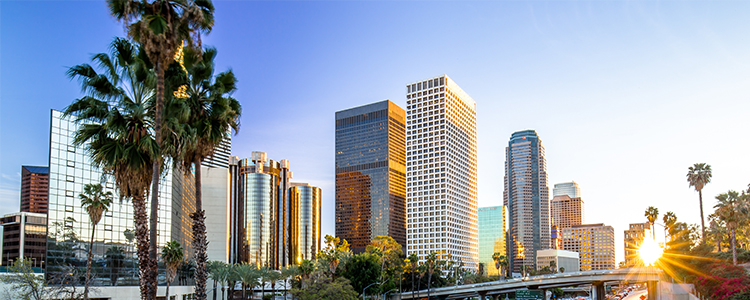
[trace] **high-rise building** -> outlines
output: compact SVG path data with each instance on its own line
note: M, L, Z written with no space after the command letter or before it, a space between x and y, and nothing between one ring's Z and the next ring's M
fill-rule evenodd
M86 210L81 207L79 196L86 184L102 184L105 192L113 192L115 200L103 215L93 235L93 257L95 261L110 261L105 268L98 269L91 282L105 295L107 286L138 286L138 273L133 208L130 200L120 201L113 177L104 173L91 160L86 149L86 145L75 146L73 140L79 125L63 115L61 111L52 110L49 161L50 180L49 189L48 234L45 263L47 279L54 278L56 273L69 271L69 266L76 266L81 274L85 272L88 245L92 236L92 227ZM191 220L184 218L194 211L194 199L190 195L192 190L182 190L192 187L193 178L191 173L168 169L160 179L159 204L157 234L157 246L162 247L167 241L176 240L185 248L187 254L192 254L192 239ZM172 185L179 182L179 186Z
M569 228L574 225L579 225L584 223L584 204L580 197L572 198L567 195L560 195L554 197L551 201L550 205L551 209L552 225L561 230L565 228Z
M537 250L549 249L551 247L550 212L545 153L541 140L534 130L525 130L513 133L506 149L504 199L504 203L508 208L509 214L508 253L513 272L520 272L522 266L535 268L535 255Z
M32 263L32 267L39 268L43 267L46 254L47 228L47 218L46 214L27 212L20 212L5 215L0 220L0 224L3 228L3 241L1 265L6 266L12 265L15 260L26 258L30 259Z
M638 255L638 250L644 239L649 233L650 223L634 223L629 225L629 229L624 231L624 252L625 264L627 267L638 266L642 266L643 262Z
M492 257L494 253L501 253L501 255L506 256L506 243L505 238L506 234L505 221L506 213L503 206L493 206L491 207L480 207L478 210L478 235L479 263L484 265L483 271L485 275L496 275L498 270Z
M574 181L569 182L554 184L553 193L553 197L565 195L569 196L571 198L576 198L581 197L581 191L579 185Z
M422 262L429 253L434 252L444 259L451 257L455 260L461 260L468 269L478 270L477 159L476 102L445 74L406 85L407 99L407 138L406 142L407 170L407 253L416 253Z
M600 270L615 269L615 252L614 231L613 227L601 224L593 224L575 225L569 228L563 229L563 249L569 251L578 252L580 259L580 271Z
M231 132L231 128L222 140L219 145L215 147L213 155L206 157L202 163L202 166L213 168L222 168L227 169L229 166L229 161L231 154L231 139L232 141Z
M49 170L49 167L33 166L22 166L21 179L20 204L21 212L29 212L46 214L48 209Z
M336 170L336 196L335 233L337 237L347 240L355 253L362 253L375 236L389 236L404 247L406 246L405 159L405 115L404 110L388 100L336 112L335 164Z
M319 188L299 183L291 183L292 174L287 160L276 161L268 159L266 153L253 151L250 158L239 161L236 175L229 174L230 178L236 178L236 182L230 182L232 194L230 214L232 231L230 245L230 263L246 262L259 267L267 267L277 270L293 264L297 264L302 259L309 258L320 249L320 205L321 193ZM230 172L235 169L230 164Z

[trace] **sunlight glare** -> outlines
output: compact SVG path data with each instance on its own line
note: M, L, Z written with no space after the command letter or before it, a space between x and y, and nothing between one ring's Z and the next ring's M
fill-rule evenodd
M654 240L646 238L643 242L639 248L638 253L640 257L646 265L654 265L657 260L662 256L663 250Z

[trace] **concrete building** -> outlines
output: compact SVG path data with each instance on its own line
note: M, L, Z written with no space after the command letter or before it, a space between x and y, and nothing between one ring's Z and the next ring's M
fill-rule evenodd
M2 242L2 266L8 266L13 264L13 262L19 259L29 258L32 262L32 267L40 268L43 267L46 255L47 225L47 218L46 214L27 212L18 212L16 213L8 214L0 218L0 223L3 228L2 233L3 237Z
M572 182L567 182L555 184L553 190L553 197L565 195L569 196L571 198L577 198L581 197L581 191L579 185L574 181L570 181Z
M33 166L22 166L21 178L20 207L21 212L28 212L46 214L48 209L49 175L49 167Z
M650 235L650 223L633 223L629 225L629 229L624 231L624 252L625 264L627 267L638 266L642 266L643 262L638 255L638 250L644 239L648 235Z
M389 236L406 248L406 195L405 111L391 102L386 100L336 112L335 162L336 174L336 212L335 233L337 237L347 240L354 253L364 252L367 245L377 236Z
M445 74L435 77L411 83L406 85L407 115L406 119L407 225L407 254L414 253L420 257L420 262L424 262L425 257L434 251L443 259L452 258L463 262L467 269L478 270L477 155L476 102Z
M537 270L541 270L544 267L550 267L553 265L550 263L554 261L555 271L558 272L577 272L580 268L580 260L579 253L571 251L552 249L548 249L544 250L538 250L536 254Z
M506 249L506 233L505 222L506 212L504 206L493 206L491 207L480 207L478 211L478 229L479 251L479 263L484 265L483 271L485 275L498 275L498 270L492 257L494 253L500 253L504 256L507 256Z
M551 248L550 208L545 155L544 147L537 133L533 130L526 130L513 133L506 149L504 197L504 203L508 208L509 213L508 224L508 252L513 272L519 273L522 266L535 267L535 257L536 251Z
M614 231L613 227L600 224L593 224L575 225L569 228L563 229L563 250L571 251L579 253L580 261L580 271L600 270L615 269L615 252Z
M560 195L554 197L550 202L552 222L552 225L561 230L565 228L569 228L575 225L580 225L584 223L584 205L583 200L579 197L572 198L567 195Z

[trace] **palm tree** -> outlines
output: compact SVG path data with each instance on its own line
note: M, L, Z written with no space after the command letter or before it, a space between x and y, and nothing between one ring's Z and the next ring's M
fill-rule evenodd
M694 187L699 194L699 199L700 211L702 234L702 240L705 240L705 229L703 208L702 199L702 189L706 184L710 183L712 175L711 166L705 163L697 163L690 167L689 166L689 171L686 176L690 187Z
M249 286L251 291L251 297L254 287L258 285L258 281L261 277L259 270L253 265L245 263L243 263L235 266L236 273L239 279L242 283L242 295L243 299L246 299L246 290Z
M715 212L720 219L725 222L730 232L731 238L731 243L733 258L733 264L737 266L736 235L736 230L740 225L744 225L747 221L750 208L748 206L748 194L743 191L741 194L731 190L726 193L718 195L716 198L719 202L713 207L717 210Z
M288 284L289 279L294 277L295 276L299 273L299 267L294 265L290 265L285 268L281 270L281 276L284 280L284 289L285 287L284 295L284 299L286 299L287 293L289 289Z
M655 221L658 217L659 214L658 209L652 206L649 206L647 210L645 211L644 215L648 220L650 224L652 233L652 237L655 241L655 230L654 225Z
M223 284L227 275L228 275L229 269L228 265L221 261L209 261L207 264L207 268L209 277L213 282L213 300L216 300L217 292L217 284ZM223 292L223 285L222 290Z
M726 225L724 221L720 219L716 213L714 213L709 215L708 220L709 218L709 234L715 239L717 246L717 252L721 252L721 245L723 241L725 235L727 235Z
M498 278L501 279L500 273L501 275L501 272L504 276L504 272L502 272L502 265L501 261L503 260L507 260L507 257L503 255L499 252L495 252L494 254L493 252L492 258L495 263L496 268L498 271ZM501 278L504 279L504 278L505 277Z
M315 262L311 260L305 259L303 259L299 266L299 273L302 280L300 282L300 286L301 288L305 288L304 283L307 278L308 280L310 276L315 270Z
M552 272L553 273L557 273L557 267L556 262L555 260L551 260L549 264L549 267Z
M426 267L426 270L428 274L428 294L427 298L429 299L430 297L431 279L434 272L434 271L442 265L442 261L439 259L438 255L434 252L429 252L431 253L427 255L425 263Z
M119 277L119 270L123 267L126 256L125 255L125 251L122 247L116 246L111 246L105 253L105 257L107 265L110 269L110 280L112 286L116 286L117 281Z
M261 299L263 299L265 295L265 283L270 280L271 275L270 275L273 271L269 269L270 268L264 266L259 269L258 270L258 274L260 281L261 288L262 290Z
M179 242L173 240L166 243L162 250L162 258L165 264L166 268L166 279L167 283L166 288L166 300L170 300L169 290L170 284L174 279L176 275L177 269L182 262L184 258L184 251L185 251Z
M102 53L94 55L93 61L103 70L98 74L95 68L87 64L76 65L68 70L68 76L78 79L86 96L76 100L65 109L64 116L75 116L74 121L81 124L76 133L73 144L78 146L84 145L94 165L113 176L121 199L132 199L134 213L135 233L139 263L141 295L143 299L155 297L156 275L150 272L156 265L155 260L149 259L149 233L145 196L151 182L153 162L158 153L158 146L151 135L153 122L152 100L153 92L153 77L139 57L139 50L127 40L116 38L110 46L110 54Z
M560 269L559 267L560 273L564 273L565 269L564 267L560 267Z
M156 73L156 92L154 130L156 145L162 146L162 117L164 104L165 76L165 70L179 49L186 41L188 46L200 50L201 34L210 32L214 23L214 8L210 0L164 0L149 2L145 0L108 0L109 11L116 19L124 22L128 36L142 45L148 58L154 66ZM150 239L149 257L152 261L156 261L156 233L159 189L158 185L162 162L161 155L152 163L152 196L150 225L152 229ZM206 298L204 281L202 287L197 284L195 294L197 299L202 300ZM155 265L151 267L148 279L155 287L157 271ZM150 289L148 299L155 298L156 289Z
M419 258L415 253L411 253L408 258L408 262L409 262L411 268L410 269L412 277L412 282L411 280L412 286L411 288L412 292L412 299L415 299L414 294L415 289L414 291L415 272L417 272L417 268L419 260Z
M271 283L272 291L272 295L276 295L276 286L275 286L277 281L283 278L281 272L274 270L270 270L268 274L267 273L265 279ZM264 293L262 298L264 298Z
M665 213L663 217L663 221L665 226L665 240L666 238L666 233L669 232L670 236L670 241L673 240L672 234L674 225L675 225L677 221L677 217L672 211Z
M88 254L86 278L84 292L84 299L88 300L89 288L91 277L91 266L93 255L93 245L95 234L95 227L100 221L104 212L108 210L113 200L112 192L109 191L105 192L101 184L86 184L84 187L84 193L80 194L81 206L88 212L92 226L91 233L91 237Z

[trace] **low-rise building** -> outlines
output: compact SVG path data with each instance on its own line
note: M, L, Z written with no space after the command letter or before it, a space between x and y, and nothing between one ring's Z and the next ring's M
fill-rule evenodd
M556 272L577 272L580 268L580 260L579 253L571 251L552 249L547 249L543 250L538 250L536 254L537 267L539 271L546 266L552 269L553 265ZM554 261L554 264L550 263Z
M18 259L29 258L32 262L32 267L42 268L46 255L47 223L47 218L46 214L26 212L16 212L18 213L7 214L0 219L3 229L2 266L8 266Z

